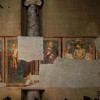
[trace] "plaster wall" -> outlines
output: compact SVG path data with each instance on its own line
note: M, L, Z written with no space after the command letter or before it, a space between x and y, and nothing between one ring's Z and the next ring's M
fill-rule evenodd
M44 2L43 7L42 5L41 15L40 20L41 18L41 30L42 34L46 37L85 37L100 36L100 4L100 0L43 0Z
M83 100L83 96L87 96L92 98L93 99L97 97L97 91L100 91L100 88L45 88L45 91L43 95L43 100L64 100L66 98L69 100ZM3 91L1 92L0 93L0 100L3 98L7 97L5 96L9 96L13 99L11 100L21 100L21 92L20 88L11 87L7 88L0 88L0 91Z
M0 6L1 4L0 11L0 36L16 36L21 35L21 0L0 0Z

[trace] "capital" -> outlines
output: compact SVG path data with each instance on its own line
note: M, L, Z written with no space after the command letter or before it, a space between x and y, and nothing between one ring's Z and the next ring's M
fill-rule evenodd
M41 0L25 0L24 5L26 6L34 4L39 6L43 3L42 2Z

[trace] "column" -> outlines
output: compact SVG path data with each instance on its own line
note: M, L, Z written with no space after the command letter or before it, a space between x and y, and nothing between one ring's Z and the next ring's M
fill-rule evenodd
M39 6L43 3L42 2L41 0L26 0L25 2L25 6L28 6L28 13L27 26L27 35L30 36L39 36L39 19L38 6Z

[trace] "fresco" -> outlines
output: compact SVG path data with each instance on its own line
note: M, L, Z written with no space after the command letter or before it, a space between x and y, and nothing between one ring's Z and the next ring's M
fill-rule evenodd
M96 52L94 42L94 38L63 38L63 58L79 59L93 60L96 59Z
M57 56L61 56L61 39L57 38L44 38L43 44L44 48L44 52L42 53L44 53L44 57L43 61L40 62L43 64L52 64L57 57Z
M27 62L20 60L18 60L18 42L16 37L7 37L6 39L5 37L5 42L6 56L5 55L6 59L5 57L6 61L6 66L5 64L6 68L5 70L6 72L6 83L9 85L24 85L25 82L31 75L39 73L38 72L38 68L37 69L34 67L38 67L38 63L38 62L33 61L31 62Z
M1 36L0 41L0 82L4 81L4 40Z

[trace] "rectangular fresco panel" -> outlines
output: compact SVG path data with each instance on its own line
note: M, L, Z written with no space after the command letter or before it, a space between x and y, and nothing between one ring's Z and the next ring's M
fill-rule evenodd
M94 38L63 38L63 56L62 54L63 58L80 59L92 60L96 59L96 52L94 42Z
M5 68L6 74L6 83L9 85L24 85L25 81L31 76L29 75L36 74L35 69L36 65L38 68L37 62L34 61L30 62L29 63L21 60L18 60L18 44L17 37L7 37L6 39L5 37L5 42L6 56L5 55L6 59L6 70Z
M52 64L57 57L57 56L61 56L61 39L59 38L44 38L43 43L44 49L43 54L44 52L44 56L43 61L40 62L43 64Z
M0 82L3 82L4 80L4 38L0 37Z

